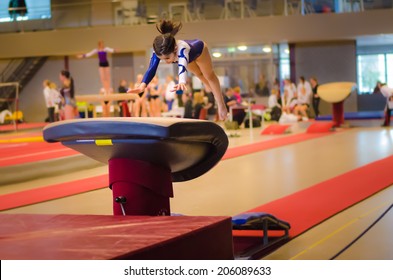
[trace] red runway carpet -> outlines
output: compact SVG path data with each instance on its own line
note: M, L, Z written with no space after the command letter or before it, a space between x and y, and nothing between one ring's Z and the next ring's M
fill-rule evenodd
M108 175L103 175L81 180L67 182L65 183L42 187L14 193L2 195L0 197L0 211L24 206L77 194L98 189L105 188L108 184ZM63 146L59 143L28 143L31 144L36 144L31 146L29 150L30 154L13 157L13 153L17 153L20 148L16 147L8 151L5 158L0 159L0 167L21 161L21 163L32 160L46 159L58 155L77 154L77 152ZM297 134L282 138L259 142L243 146L236 147L228 149L223 158L223 160L269 149L276 148L287 145L328 135L331 134L303 134ZM45 145L45 152L34 152L34 147L38 148L39 145ZM46 149L49 144L49 150Z
M108 175L102 175L79 180L43 187L8 194L0 195L0 211L19 207L56 199L78 194L107 187L109 183Z
M16 125L12 124L0 125L0 131L9 132L17 130L20 131L20 130L24 130L38 128L42 128L48 124L49 123L20 123L15 126Z
M316 133L312 134L301 133L276 139L269 140L246 145L230 148L228 149L223 158L224 159L228 159L244 155L251 153L263 151L269 149L275 148L296 143L303 141L310 140L324 136L331 135L328 133Z
M27 143L13 143L1 144L0 147L1 158L0 159L0 167L39 161L41 160L45 160L78 154L78 152L64 146L60 143L33 142L29 142Z
M393 184L393 175L392 171L393 161L393 155L381 160L371 163L315 185L303 190L253 209L246 212L265 212L273 215L282 220L289 222L291 226L289 233L292 238L302 233L336 214ZM248 232L253 237L254 233Z
M22 141L27 138L35 140L43 133L38 134L26 133L18 136L4 136L0 138L0 151L1 155L0 162L0 167L27 163L31 163L43 160L47 160L79 154L78 152L62 145L61 143L50 143L39 141ZM315 135L311 135L304 133L300 133L273 140L263 141L247 145L231 148L224 154L224 159L228 159L246 154L265 150L316 138L327 135L326 133L316 133Z

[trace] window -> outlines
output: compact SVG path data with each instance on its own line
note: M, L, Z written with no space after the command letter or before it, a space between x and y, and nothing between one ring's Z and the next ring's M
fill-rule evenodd
M386 57L387 69L386 74L387 72L387 79L385 79L385 80L389 86L393 86L393 54L387 54Z
M0 22L8 22L16 20L18 21L23 20L33 20L46 19L51 18L51 0L29 0L21 1L9 0L11 1L2 0L0 3ZM18 13L19 7L23 9L24 3L26 8L26 13ZM9 7L14 10L9 11Z
M358 72L357 70L358 78L358 82L359 94L372 94L374 89L377 82L378 81L384 82L388 81L387 77L386 64L386 54L372 54L368 55L358 55L357 60L357 64ZM390 69L393 69L393 56L391 54L390 57ZM389 72L392 73L389 78L393 80L393 72Z

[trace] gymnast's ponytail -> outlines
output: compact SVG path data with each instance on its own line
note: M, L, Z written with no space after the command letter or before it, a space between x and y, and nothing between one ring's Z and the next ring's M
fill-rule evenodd
M182 23L175 23L169 20L163 20L158 24L156 26L157 30L162 34L156 37L153 43L153 47L154 51L158 56L163 55L167 55L174 52L176 44L176 41L174 37L182 27Z
M177 23L175 23L169 20L161 20L161 22L160 23L156 25L157 30L163 35L169 33L173 36L175 36L182 27L182 26L181 22Z

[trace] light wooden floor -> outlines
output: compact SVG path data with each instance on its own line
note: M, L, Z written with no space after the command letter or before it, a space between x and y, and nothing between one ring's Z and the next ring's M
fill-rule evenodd
M323 137L222 161L208 173L194 180L174 184L175 197L171 201L172 212L190 215L235 215L281 197L295 192L393 154L393 129L379 127L379 121L365 126L354 127ZM323 260L332 258L366 229L393 203L393 186L340 213L289 242L264 258L272 260L305 259L314 259ZM6 211L3 213L58 213L81 214L112 214L112 197L109 189L103 189L83 194ZM347 250L337 257L337 259L393 259L393 210L391 210L364 236ZM70 174L47 178L1 187L0 194L67 181L71 177L75 179L107 173L107 167L103 166ZM230 137L230 146L234 146L286 136L260 136L261 127L252 130L246 129L239 130L240 137ZM307 125L303 123L293 126L292 134L303 132Z

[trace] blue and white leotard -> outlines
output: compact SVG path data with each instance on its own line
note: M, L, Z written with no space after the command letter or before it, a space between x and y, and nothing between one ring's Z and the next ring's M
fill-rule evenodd
M203 50L204 46L204 42L200 40L196 39L194 40L177 40L177 49L179 72L178 71L179 79L179 83L185 84L187 77L187 68L188 64L196 60L201 54ZM147 85L152 80L156 73L160 60L154 52L150 61L149 67L143 78L142 82Z

